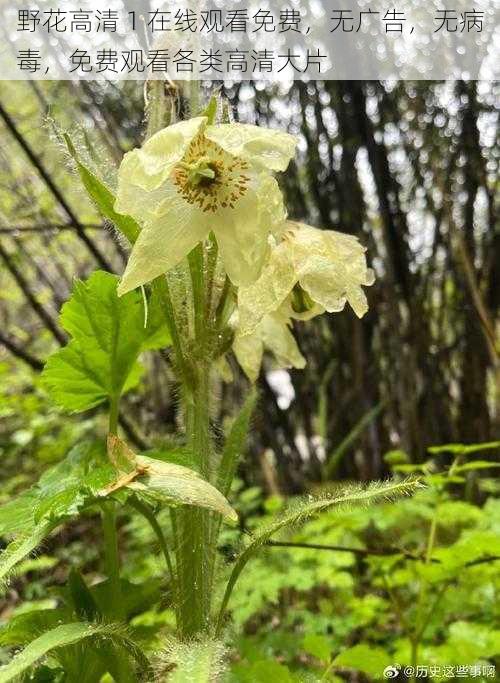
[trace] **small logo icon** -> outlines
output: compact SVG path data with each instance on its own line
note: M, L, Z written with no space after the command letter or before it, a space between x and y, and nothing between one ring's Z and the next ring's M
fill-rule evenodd
M385 678L390 679L394 679L398 677L401 669L401 666L398 664L393 664L395 665L390 665L385 668L383 672L384 679Z

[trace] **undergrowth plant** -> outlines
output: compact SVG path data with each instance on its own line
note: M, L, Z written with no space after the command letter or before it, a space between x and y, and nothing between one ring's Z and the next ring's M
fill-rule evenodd
M0 578L5 586L18 565L68 520L100 513L104 580L91 586L74 566L56 608L19 616L6 631L4 642L30 643L0 670L0 683L28 674L31 680L99 681L106 675L119 683L141 680L205 681L217 679L224 663L223 640L231 594L248 561L279 531L324 511L377 502L409 493L418 485L412 479L349 487L334 494L296 501L243 542L224 589L220 591L218 540L222 524L235 524L238 516L227 499L249 427L257 394L251 388L220 450L216 446L213 418L214 382L231 380L230 354L234 354L252 384L257 379L265 349L273 353L278 364L300 368L306 365L291 331L292 321L343 310L347 301L359 317L368 309L362 286L371 285L373 275L366 265L364 248L351 236L289 221L275 174L286 170L298 140L288 133L232 122L228 106L215 96L201 112L195 84L191 91L191 109L197 116L175 122L174 111L157 83L149 89L147 136L143 146L126 154L118 170L116 187L88 160L89 156L67 133L59 132L89 196L132 249L123 276L99 271L74 285L72 296L62 309L60 321L70 341L47 359L41 381L57 406L72 413L103 407L108 411L108 437L77 444L63 461L43 474L37 484L0 508L0 533L14 538L0 556ZM148 660L146 647L127 624L135 608L159 600L157 586L137 585L123 579L116 522L119 511L125 508L143 517L151 526L163 555L176 625L161 656ZM138 453L120 433L120 398L138 386L143 371L138 359L144 352L168 348L176 376L181 418L179 446ZM168 528L158 521L158 511L168 505L170 516Z
M380 505L364 509L356 508L311 519L282 541L271 542L267 553L256 559L251 572L243 576L232 604L232 615L238 634L235 645L241 655L233 665L231 682L327 680L336 683L363 675L374 681L384 680L387 666L397 680L427 677L438 682L454 676L469 680L493 680L500 661L499 565L500 557L499 499L491 494L483 505L462 499L472 480L480 498L498 491L498 442L479 444L450 444L430 448L426 462L414 465L403 451L391 451L384 457L397 476L419 472L426 487L396 505ZM264 501L257 490L253 499L270 519L283 502L275 497ZM247 513L247 528L262 524L262 514ZM234 533L229 527L225 532L225 542L230 544Z

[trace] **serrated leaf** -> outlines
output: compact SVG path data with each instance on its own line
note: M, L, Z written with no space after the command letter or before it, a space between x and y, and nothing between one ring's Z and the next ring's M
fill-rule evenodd
M121 628L113 625L100 625L83 622L76 622L61 625L43 634L24 648L21 652L14 656L10 663L0 668L0 683L7 683L20 676L48 654L60 648L75 644L89 638L100 638L109 639L123 647L135 658L141 666L147 669L148 663L146 659L140 652L135 643L126 636Z
M84 506L92 503L100 491L114 479L115 471L111 464L106 460L101 442L84 442L74 447L65 459L44 473L35 486L31 489L36 498L33 508L34 521L50 520L56 523L67 517L78 514Z
M103 182L83 164L68 134L64 133L63 137L65 141L69 152L75 163L82 182L90 198L96 205L101 214L113 223L128 240L133 244L139 235L140 227L132 217L120 214L114 210L115 196Z
M13 535L18 533L25 532L33 526L33 506L37 499L30 489L9 501L0 507L0 536Z
M42 383L58 405L72 412L78 412L95 407L107 400L118 397L138 384L143 368L136 362L141 351L152 348L156 342L164 342L168 337L156 306L145 328L144 304L140 293L132 292L120 298L116 294L118 277L103 271L96 271L86 281L76 280L71 297L63 306L60 318L61 326L71 335L71 342L48 358L42 374Z
M0 586L5 585L15 570L16 565L29 556L50 533L55 525L45 522L34 527L30 533L13 541L4 549L0 555Z
M83 507L93 503L99 491L116 477L116 471L106 459L102 442L82 442L73 448L64 460L47 470L30 489L8 503L0 509L0 521L5 527L0 526L0 532L5 535L22 534L22 538L26 538L38 525L49 523L54 526L67 517L78 514ZM16 516L16 506L19 506L19 512Z

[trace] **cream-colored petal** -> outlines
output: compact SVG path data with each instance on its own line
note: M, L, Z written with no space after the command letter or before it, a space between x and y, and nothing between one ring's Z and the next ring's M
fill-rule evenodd
M373 284L373 272L367 267L364 248L354 236L333 231L321 230L302 224L289 223L292 229L293 259L300 285L306 290L313 300L330 312L337 312L343 309L347 301L358 317L362 317L368 309L366 297L362 287Z
M269 235L275 226L282 223L285 212L282 196L275 179L264 172L253 177L244 196L237 200L234 207L219 210L214 218L214 230L226 272L234 284L244 286L256 280L260 273L269 249Z
M255 382L258 378L262 361L264 347L263 343L258 334L252 334L246 335L236 334L232 347L239 364L251 382Z
M150 219L155 206L162 198L163 187L173 169L174 165L182 159L191 141L206 121L206 117L198 117L169 126L155 134L146 142L142 148L135 149L125 155L121 163L118 174L118 185L115 209L118 213L129 214L142 223Z
M252 333L265 315L278 309L292 290L297 280L294 264L290 258L288 244L284 242L272 249L269 259L262 271L261 275L257 281L248 286L240 287L238 293L238 304L240 319L240 329L244 334Z
M233 123L207 126L205 133L207 137L218 144L224 149L235 156L241 157L261 167L274 171L284 171L295 154L295 149L298 141L296 137L284 132L248 124Z
M257 331L266 347L274 354L279 367L293 367L299 369L305 368L306 360L302 355L295 339L286 321L278 314L274 315L266 315L258 327Z
M145 224L133 248L124 274L118 288L118 292L120 296L133 289L152 280L177 265L194 247L207 236L210 230L210 225L204 213L198 209L194 208L177 195L173 194L161 205L161 213L155 216L151 222Z

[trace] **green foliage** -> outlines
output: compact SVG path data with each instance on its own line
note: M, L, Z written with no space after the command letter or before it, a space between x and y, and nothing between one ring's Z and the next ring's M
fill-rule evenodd
M0 532L4 534L15 534L19 536L0 554L0 580L5 583L15 569L16 565L30 555L43 540L61 521L77 514L85 507L94 503L98 492L113 479L115 473L111 465L105 461L102 444L91 442L85 442L72 449L65 460L46 471L32 488L0 508Z
M34 526L32 530L13 541L3 550L0 556L0 585L5 585L8 581L15 569L16 565L22 561L32 553L39 545L45 537L49 534L53 527L50 523L45 522Z
M235 625L247 634L235 643L242 661L232 667L234 681L246 681L264 651L271 662L278 660L291 680L308 680L303 664L306 657L310 680L337 680L334 676L350 677L354 671L363 673L371 680L382 680L382 670L390 664L467 665L481 664L488 660L496 662L499 655L498 627L500 616L497 601L491 599L500 589L498 568L500 559L499 501L491 498L481 505L461 500L453 475L458 465L452 464L450 470L440 469L436 461L428 461L425 468L435 473L425 478L428 486L396 504L328 512L309 521L284 540L313 547L276 547L257 557L239 579L230 604ZM247 523L257 528L263 523L254 513ZM414 657L411 640L418 643Z
M69 344L49 357L42 375L43 383L57 404L69 411L78 412L97 406L107 400L117 400L121 394L136 386L141 376L141 368L137 362L138 357L143 350L168 345L168 334L156 306L146 325L142 298L139 292L132 292L119 298L116 292L118 277L98 270L86 281L77 281L74 286L72 297L63 307L60 319L61 325L72 336Z
M107 219L111 221L133 245L140 231L140 227L132 217L117 213L114 209L115 197L102 180L88 168L84 164L80 158L76 149L71 139L68 134L62 134L69 152L75 163L81 180L89 196L96 205L101 214Z
M1 533L17 533L33 529L38 524L48 522L56 524L66 517L74 515L96 498L99 491L113 480L116 473L106 457L102 442L85 441L75 446L61 462L46 471L34 486L19 496L0 508Z
M244 450L252 416L257 400L257 393L253 388L233 423L225 441L218 470L217 488L227 497L235 474L238 461Z
M400 482L390 482L386 483L374 482L365 487L359 485L344 489L338 496L331 495L316 499L310 498L305 500L297 501L270 523L255 531L251 540L240 554L237 559L229 579L220 610L217 629L219 633L222 626L222 619L230 597L235 584L250 558L273 536L283 529L303 522L308 518L333 508L343 509L352 506L362 506L411 494L419 485L418 480L408 480Z
M28 670L41 659L55 650L76 644L87 638L97 639L101 638L113 641L128 649L131 655L135 657L140 665L147 666L147 661L141 655L134 643L127 636L119 626L113 625L99 625L82 622L76 622L59 626L41 635L13 658L9 664L0 669L0 683L8 683Z

